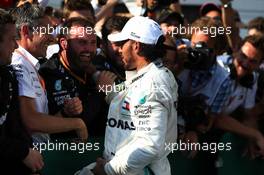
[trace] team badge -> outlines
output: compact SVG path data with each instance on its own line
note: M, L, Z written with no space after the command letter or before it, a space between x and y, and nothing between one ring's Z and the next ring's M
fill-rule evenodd
M55 85L55 89L56 91L60 91L62 88L62 80L56 80Z
M130 99L129 98L125 98L122 104L121 110L121 114L124 116L130 116L131 115L130 110L131 106L130 105Z
M143 105L141 104L144 104L146 101L146 96L145 96L141 98L140 97L139 104Z

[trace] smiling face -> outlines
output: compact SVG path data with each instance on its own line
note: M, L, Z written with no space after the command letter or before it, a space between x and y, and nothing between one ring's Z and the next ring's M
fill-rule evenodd
M240 78L246 75L246 74L250 74L259 67L259 66L261 62L261 52L256 49L251 43L247 42L242 46L242 47L237 56L235 57L234 62L235 67L237 72L238 78Z
M52 26L51 20L47 17L45 16L39 20L40 25L35 28L37 28L38 27L40 30L45 29L45 33L44 31L34 32L32 34L32 38L27 39L29 48L28 49L33 56L37 58L40 57L46 57L46 52L47 48L51 41L53 41L53 37L47 32L48 26Z
M124 64L121 57L119 51L119 47L121 46L119 46L114 42L112 42L108 41L107 48L108 56L111 58L108 58L112 60L111 61L115 63L118 67L123 68L124 66Z
M93 33L95 32L87 31L85 27L78 25L74 25L69 29L70 34L68 39L67 40L67 58L70 65L73 69L80 71L80 70L85 71L87 67L88 68L91 63L92 58L95 56L96 52L96 35Z

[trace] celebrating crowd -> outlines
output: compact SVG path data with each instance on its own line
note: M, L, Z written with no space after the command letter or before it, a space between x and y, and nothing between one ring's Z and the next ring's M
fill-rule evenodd
M88 137L97 137L104 138L104 154L90 165L79 172L81 174L109 175L122 174L141 175L145 174L166 175L171 174L170 162L167 157L172 150L165 147L181 141L192 143L204 142L209 143L218 143L223 135L228 132L240 136L249 143L244 149L251 158L264 157L264 97L263 93L264 77L263 61L264 55L264 17L257 17L248 23L248 35L244 38L239 37L239 28L242 24L237 11L232 8L231 0L220 0L221 6L210 3L202 5L199 12L200 16L191 23L184 16L179 1L135 0L135 6L142 7L139 15L132 15L122 0L64 0L61 9L55 9L46 5L48 1L20 0L0 4L0 42L0 174L21 175L40 174L45 165L42 155L33 147L33 143L45 143L49 141L62 140L72 142L87 142ZM215 166L217 155L193 149L188 152L187 158L193 158L199 154L204 154L207 166L203 174L217 174Z

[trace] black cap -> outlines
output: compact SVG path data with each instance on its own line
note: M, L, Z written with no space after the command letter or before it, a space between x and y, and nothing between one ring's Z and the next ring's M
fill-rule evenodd
M167 9L165 10L166 9L162 10L162 11L157 21L158 21L159 24L164 23L170 23L170 21L177 21L178 23L183 25L184 23L184 17L180 14L174 11L172 11Z
M220 6L219 8L216 4L212 3L204 3L200 8L200 14L201 16L205 16L208 12L213 11L218 11L220 14L221 12Z

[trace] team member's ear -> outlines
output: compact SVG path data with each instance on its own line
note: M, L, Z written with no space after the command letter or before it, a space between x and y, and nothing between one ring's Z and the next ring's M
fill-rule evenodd
M137 54L140 50L140 46L141 47L140 43L138 42L133 41L132 45L133 51L134 49Z
M65 38L60 38L60 39L59 43L60 41L60 45L63 50L67 50L68 46L67 39Z
M28 39L32 39L34 33L35 34L36 32L36 35L38 31L36 30L37 31L34 30L31 34L29 27L26 25L22 25L20 29L20 33L21 39L24 38Z

